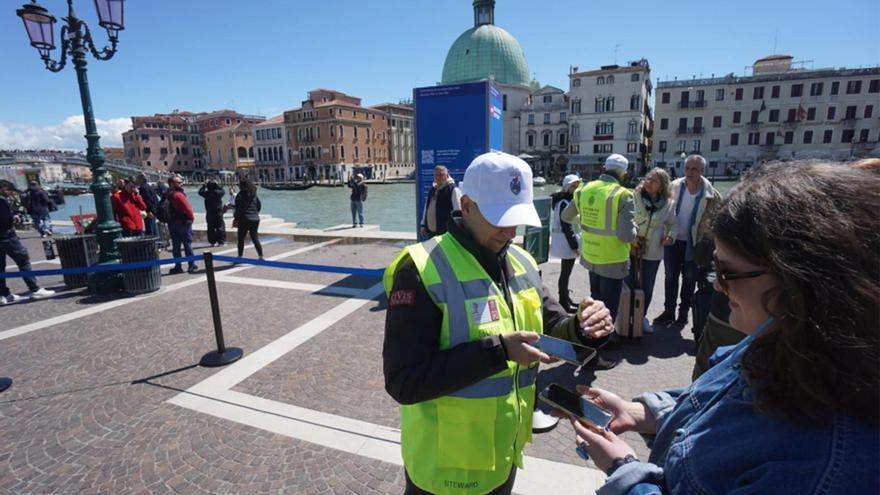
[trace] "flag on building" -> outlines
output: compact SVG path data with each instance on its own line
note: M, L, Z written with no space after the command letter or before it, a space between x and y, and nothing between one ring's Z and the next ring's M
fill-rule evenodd
M807 110L804 108L802 104L800 104L798 110L797 120L800 121L805 119L807 114Z
M762 100L762 104L760 108L760 110L761 112L767 109L766 104L764 100Z

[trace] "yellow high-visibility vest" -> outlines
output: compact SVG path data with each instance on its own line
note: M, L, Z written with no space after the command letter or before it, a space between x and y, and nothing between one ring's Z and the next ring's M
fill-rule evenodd
M621 186L615 181L608 181L599 179L583 185L574 193L574 201L579 213L582 232L581 257L594 265L600 265L626 262L629 258L629 244L618 239L617 232L617 220L620 201L631 197L632 193L627 189Z
M420 488L439 495L487 493L507 480L514 463L522 469L522 449L531 440L537 364L527 368L510 360L506 369L481 381L440 398L400 407L402 457L411 481ZM488 336L514 331L542 332L542 286L536 262L524 249L511 245L508 250L508 258L514 270L514 277L508 282L513 308L508 307L503 293L472 255L448 233L404 249L386 269L384 279L386 295L390 295L395 275L402 259L411 258L430 297L443 314L439 351ZM431 327L413 331L437 331Z

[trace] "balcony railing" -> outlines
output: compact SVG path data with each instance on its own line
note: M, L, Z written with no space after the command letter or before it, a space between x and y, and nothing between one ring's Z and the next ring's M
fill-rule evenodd
M678 105L680 109L695 108L704 108L707 104L707 100L696 100L692 101L688 100L689 101L680 101Z
M749 129L757 129L761 127L762 123L760 122L754 121L756 122L748 122L747 125Z

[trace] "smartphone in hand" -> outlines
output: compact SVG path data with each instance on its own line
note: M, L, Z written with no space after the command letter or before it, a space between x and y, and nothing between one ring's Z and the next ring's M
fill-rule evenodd
M565 388L558 384L551 384L539 394L539 398L544 402L563 412L580 420L594 431L601 432L607 428L615 416L610 412L598 406L591 401L572 391Z
M595 349L564 340L545 335L541 335L540 339L534 346L550 356L577 366L582 366L586 364L595 357L596 353Z

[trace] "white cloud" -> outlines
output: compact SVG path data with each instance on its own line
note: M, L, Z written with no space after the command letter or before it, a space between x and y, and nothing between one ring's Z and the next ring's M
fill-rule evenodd
M40 127L28 123L0 122L0 149L50 149L83 151L87 148L84 119L82 115L66 117L62 123ZM101 145L107 147L123 147L121 134L131 128L131 118L113 118L108 120L96 119L96 124L98 132L101 137Z

